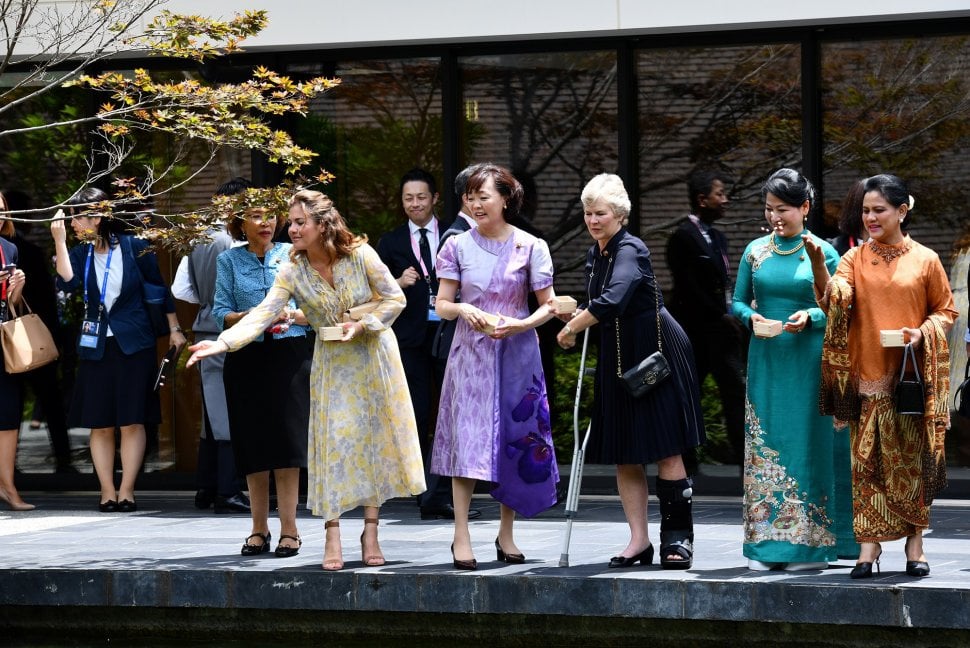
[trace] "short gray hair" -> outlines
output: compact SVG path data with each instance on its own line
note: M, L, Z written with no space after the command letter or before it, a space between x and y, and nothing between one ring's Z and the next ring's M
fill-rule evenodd
M599 200L606 202L625 225L631 210L631 201L620 177L614 174L602 173L591 179L584 188L581 195L581 200L585 209Z

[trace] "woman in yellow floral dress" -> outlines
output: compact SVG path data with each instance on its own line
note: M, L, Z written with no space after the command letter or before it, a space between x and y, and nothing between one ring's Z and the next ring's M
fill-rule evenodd
M365 524L361 538L362 560L366 567L385 564L378 542L377 527L379 507L390 498L420 494L425 490L424 473L413 410L395 336L389 327L403 309L406 301L400 288L365 238L353 235L329 198L317 191L299 191L290 201L289 234L293 245L292 262L283 266L265 300L215 341L203 341L193 346L189 364L207 356L238 349L259 336L293 296L312 326L340 326L345 330L339 341L316 340L311 376L311 402L308 450L308 509L326 520L326 544L322 568L329 571L340 570L344 564L340 542L339 515L359 506L364 506ZM359 321L342 323L344 313L353 306L377 300L377 307Z

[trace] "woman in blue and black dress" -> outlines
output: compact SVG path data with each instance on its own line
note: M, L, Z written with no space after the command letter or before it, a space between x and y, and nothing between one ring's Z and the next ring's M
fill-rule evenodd
M131 512L137 509L134 492L135 482L143 461L146 443L145 424L161 422L159 399L154 389L156 369L156 337L144 300L143 286L145 282L158 286L164 285L154 254L146 251L148 242L123 233L125 221L116 217L104 217L95 207L109 197L97 188L85 188L66 202L74 215L70 223L81 243L68 252L63 214L60 210L51 225L56 257L57 288L66 292L81 290L84 303L84 315L78 343L79 366L68 421L69 427L90 428L90 452L100 486L99 510L103 512ZM165 303L170 332L169 345L180 347L186 343L176 317L174 299L168 293ZM120 427L122 478L116 491L114 482L115 428Z
M577 334L599 322L598 356L595 375L591 438L587 452L588 462L617 465L617 482L623 508L632 533L628 546L609 561L609 568L652 563L653 549L647 533L648 488L643 463L658 464L656 491L661 511L660 558L663 568L688 569L693 558L692 483L688 470L694 463L694 448L704 442L705 437L696 372L690 343L683 330L666 310L652 270L649 252L643 242L624 228L630 209L630 200L619 176L603 173L588 182L581 195L586 225L595 242L587 255L586 269L589 302L562 330L557 339L564 349L574 346ZM638 400L624 390L617 375L619 369L625 372L658 349L658 322L664 355L671 369L671 376Z
M231 439L237 470L246 477L251 503L252 530L241 549L241 555L254 555L269 551L271 536L268 526L269 502L269 472L274 473L281 529L275 554L279 557L295 556L302 544L296 524L300 469L307 466L309 411L309 376L312 345L309 341L306 319L293 300L260 339L226 356L223 373ZM227 230L232 237L247 244L226 250L218 256L213 318L223 330L232 327L265 298L282 264L289 262L290 244L272 241L283 225L280 219L263 209L250 209L228 223Z

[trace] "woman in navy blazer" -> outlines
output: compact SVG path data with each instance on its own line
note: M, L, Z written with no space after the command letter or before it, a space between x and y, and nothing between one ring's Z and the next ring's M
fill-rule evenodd
M166 286L153 253L145 253L147 242L122 233L125 221L117 218L104 218L96 212L96 204L109 198L100 189L86 188L76 194L65 204L74 205L71 226L82 243L67 251L65 219L56 217L50 226L55 245L57 288L68 292L82 289L84 311L78 345L79 366L69 417L69 426L91 428L90 453L100 484L99 511L136 511L134 491L135 480L143 460L146 442L145 423L160 423L160 406L154 387L156 360L156 339L143 298L143 283ZM186 342L176 317L173 297L169 293L166 297L166 310L170 329L169 346L182 346ZM122 480L116 491L114 482L115 427L121 430Z

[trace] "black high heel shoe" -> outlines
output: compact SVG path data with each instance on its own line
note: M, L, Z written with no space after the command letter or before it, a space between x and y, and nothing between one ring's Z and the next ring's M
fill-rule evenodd
M653 545L649 544L643 551L631 557L617 556L611 557L608 566L610 568L626 568L634 566L638 562L644 565L651 565L653 561L654 549Z
M453 564L455 569L460 570L477 570L477 559L465 560L460 560L454 557L454 542L451 546L451 551L453 558Z
M906 568L906 574L915 577L924 577L930 574L930 568L927 561L913 560L908 560L908 547L911 537L907 537L904 549L907 555Z
M521 564L525 563L525 558L523 554L513 554L504 552L499 542L498 537L494 542L497 554L497 560L512 564Z
M907 575L915 577L923 577L929 575L930 569L927 561L906 561L906 571Z
M870 578L872 575L873 562L861 562L856 564L850 573L850 578L855 579ZM880 554L876 556L874 561L877 573L881 573L880 564L881 550Z

